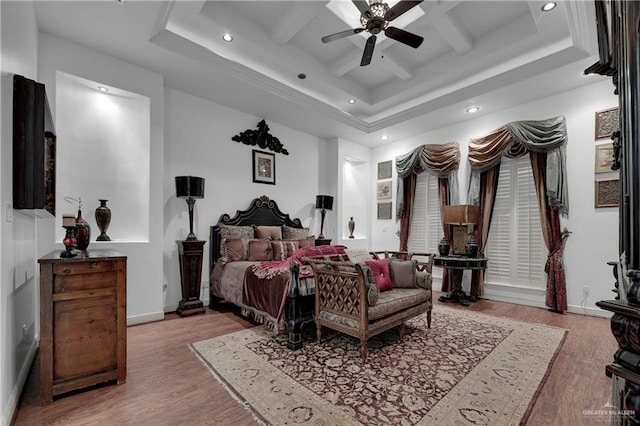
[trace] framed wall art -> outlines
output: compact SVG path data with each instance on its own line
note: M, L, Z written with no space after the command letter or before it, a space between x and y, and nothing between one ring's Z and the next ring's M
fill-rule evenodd
M255 183L276 184L275 171L275 154L257 150L253 150L253 182Z
M378 203L377 208L377 219L379 220L383 220L392 219L392 203L390 202L386 202L384 203Z
M611 167L614 161L614 152L612 143L596 145L595 150L595 170L594 170L596 174L601 173L612 172Z
M388 181L378 182L377 185L377 199L380 200L384 199L388 199L392 197L392 181L390 180Z
M392 176L392 171L393 163L392 159L387 161L377 163L377 178L378 180L385 179L390 179Z
M620 191L619 182L619 178L598 179L595 182L595 208L619 207L619 202Z
M619 116L618 107L614 107L606 110L598 111L595 114L595 139L602 139L611 137L612 133L619 129Z

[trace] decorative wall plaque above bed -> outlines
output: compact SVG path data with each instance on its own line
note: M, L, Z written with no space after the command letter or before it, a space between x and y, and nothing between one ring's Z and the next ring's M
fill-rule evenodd
M277 153L281 153L284 155L289 155L288 150L284 148L282 144L277 137L272 136L269 132L269 128L264 119L257 124L257 130L248 129L232 137L232 141L241 142L246 145L257 146L263 149L267 149Z

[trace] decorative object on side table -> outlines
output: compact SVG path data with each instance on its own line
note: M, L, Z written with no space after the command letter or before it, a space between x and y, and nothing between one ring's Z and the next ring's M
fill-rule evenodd
M440 241L438 245L438 251L441 256L448 256L451 246L448 240L444 237L440 240Z
M76 219L76 225L75 234L77 241L77 248L83 252L86 252L90 242L91 233L91 229L89 223L82 217L82 213L79 207ZM81 206L81 203L78 204Z
M325 219L326 211L328 210L332 210L333 204L333 196L325 195L317 195L316 200L315 209L321 209L321 228L320 233L317 240L321 240L325 239L323 232L324 223Z
M193 231L193 210L196 198L204 198L204 178L189 176L179 176L175 177L176 193L176 197L186 199L189 212L189 234L185 241L177 241L179 252L180 278L181 282L182 297L176 311L182 317L206 312L200 297L201 276L203 255L203 247L206 241L198 240Z
M62 223L63 221L62 227L66 230L66 234L62 242L65 246L66 250L60 253L60 257L65 258L69 258L77 256L73 251L76 245L76 240L74 232L76 227L76 220L74 214L63 214Z
M353 233L355 228L355 222L353 219L353 217L350 217L350 219L348 223L348 227L350 234L348 237L348 238L353 239L354 237Z
M97 238L96 241L111 241L111 238L106 234L106 230L107 230L110 224L111 216L111 210L106 204L108 200L104 199L99 199L100 205L99 207L95 209L95 217L97 225L101 233Z

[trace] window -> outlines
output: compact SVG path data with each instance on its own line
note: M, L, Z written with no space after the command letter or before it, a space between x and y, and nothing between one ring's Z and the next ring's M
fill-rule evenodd
M484 255L489 259L486 280L491 283L544 289L546 285L546 276L544 270L547 252L542 235L537 197L529 157L525 156L517 159L503 159L501 166L491 226Z
M440 204L438 196L438 177L427 173L423 173L417 176L416 189L409 235L408 247L409 251L420 252L438 253L438 243L443 238L443 234L440 215Z

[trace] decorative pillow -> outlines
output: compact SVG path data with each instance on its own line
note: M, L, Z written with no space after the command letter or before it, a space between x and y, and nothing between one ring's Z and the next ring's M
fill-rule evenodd
M254 226L255 238L260 239L282 240L282 228L279 226Z
M254 238L254 231L252 226L238 226L224 225L220 224L219 227L220 232L221 240L228 239L240 239L244 238L246 239L250 239Z
M254 232L253 227L249 226L237 226L219 224L219 228L221 240L220 253L223 258L228 258L225 241L228 239L250 239L254 238Z
M273 261L279 261L284 260L292 256L295 251L298 250L298 241L289 241L282 240L278 241L271 241L271 246L273 253Z
M371 255L368 250L364 249L345 249L345 253L348 257L350 262L357 264L364 264L367 260L371 260L373 259Z
M311 247L315 245L315 236L313 235L306 238L297 240L298 242L298 247L301 248L307 247Z
M372 271L369 267L365 265L361 265L364 275L367 291L367 298L368 306L374 306L378 303L380 291L375 282Z
M417 261L413 260L406 261L402 261L395 259L389 259L389 273L392 284L394 288L416 288L416 279Z
M286 225L282 225L282 239L287 240L299 240L306 239L309 235L309 228L298 228L290 227Z
M245 251L245 246L242 239L226 239L223 243L224 249L224 253L226 253L226 258L227 262L234 262L246 260Z
M389 268L388 263L386 259L381 259L379 260L375 260L365 261L365 264L370 267L374 277L375 284L381 292L383 291L392 290L392 283L389 274Z
M272 261L272 249L270 240L250 240L248 246L248 261Z

